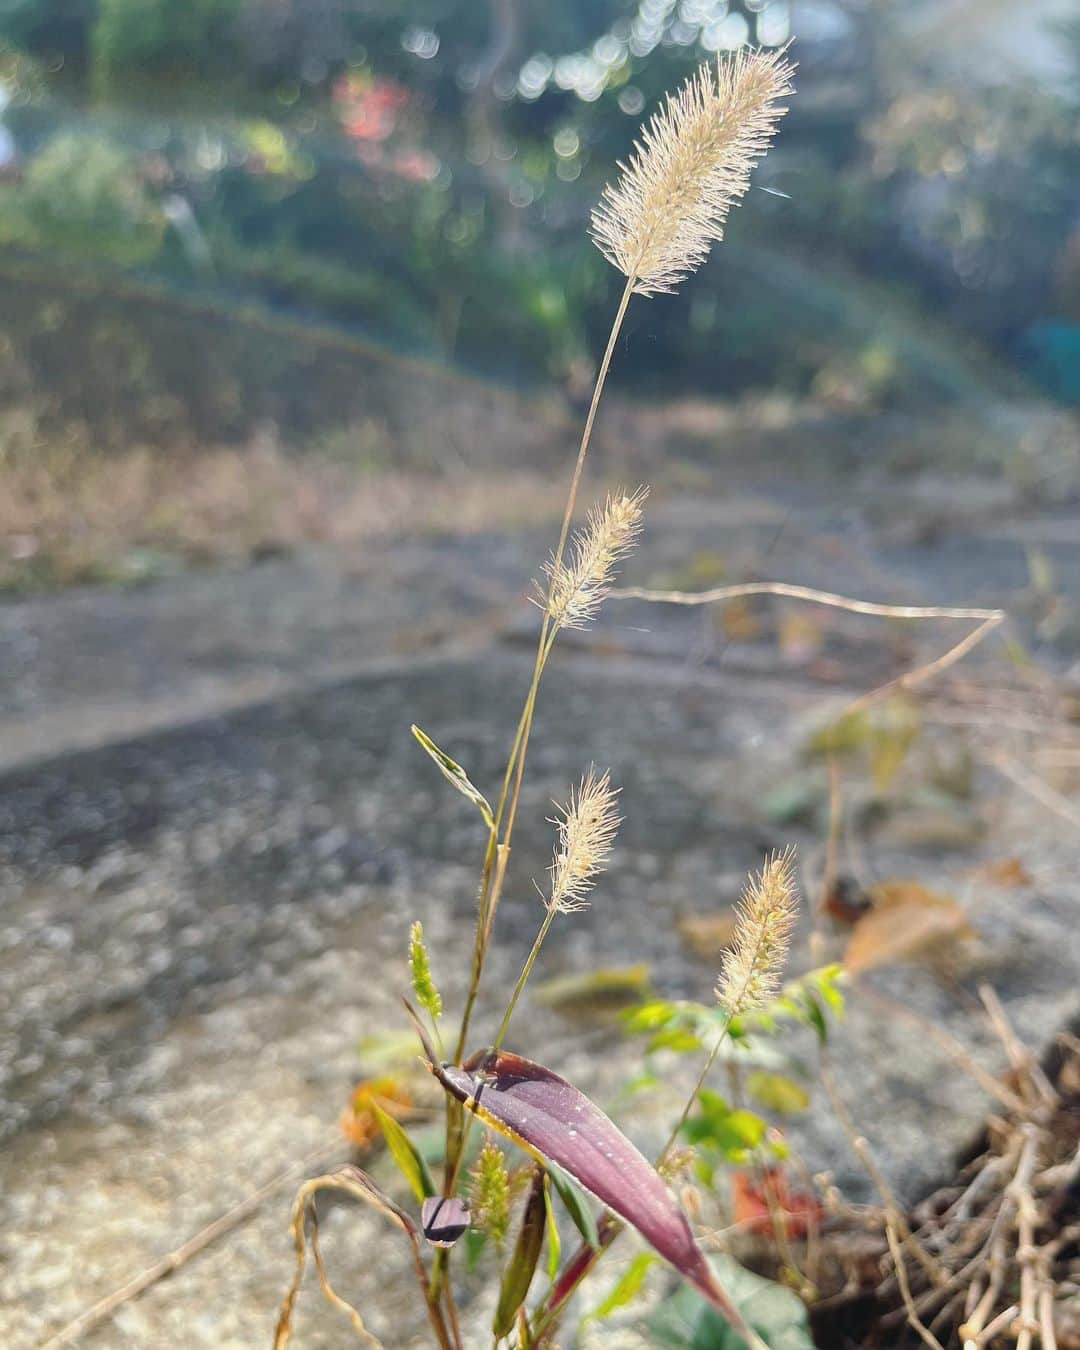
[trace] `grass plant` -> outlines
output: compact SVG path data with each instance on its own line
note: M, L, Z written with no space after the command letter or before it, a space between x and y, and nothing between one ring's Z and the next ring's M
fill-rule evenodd
M520 1349L550 1343L569 1296L626 1224L637 1228L753 1347L762 1344L720 1286L667 1183L599 1109L551 1071L501 1050L515 1009L553 922L582 908L605 867L618 826L617 791L606 772L589 767L555 820L556 838L542 920L502 1015L494 1043L470 1054L470 1032L500 903L510 872L512 839L542 676L560 631L588 627L614 584L618 563L635 545L642 523L647 491L616 492L594 506L577 532L572 530L595 420L631 298L673 290L699 267L723 233L728 212L748 190L752 170L772 140L794 72L784 51L745 51L703 66L657 111L593 214L592 234L600 250L625 278L579 441L557 541L534 595L541 612L533 668L495 802L491 804L460 767L417 727L413 733L447 780L477 806L487 828L467 991L448 1059L438 1025L441 1004L418 925L411 932L409 959L418 1010L409 1005L431 1071L445 1088L445 1145L440 1186L431 1181L403 1129L396 1130L391 1152L423 1202L421 1225L354 1167L339 1176L342 1188L374 1205L405 1232L414 1250L420 1300L439 1346L456 1350L465 1344L451 1280L454 1245L441 1239L452 1210L467 1228L470 1218L461 1196L469 1132L476 1117L533 1156L536 1168L517 1241L506 1257L492 1344L507 1341ZM733 1020L770 1000L785 959L795 907L793 856L787 853L770 860L745 895L732 957L720 974L717 993L726 1018L671 1139L689 1116ZM276 1345L287 1346L309 1233L323 1291L340 1307L318 1253L313 1195L335 1181L333 1173L302 1187L292 1216L299 1263L278 1322ZM549 1232L550 1289L531 1310L526 1301L540 1254L552 1188L586 1231L584 1246L561 1265ZM503 1214L504 1184L486 1144L473 1185L477 1211ZM585 1222L567 1176L606 1205L598 1225ZM419 1256L422 1231L432 1243L429 1264ZM357 1312L348 1311L357 1332L370 1337Z

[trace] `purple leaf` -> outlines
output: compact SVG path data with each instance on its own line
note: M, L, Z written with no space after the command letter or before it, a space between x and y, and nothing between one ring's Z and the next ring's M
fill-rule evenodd
M552 1161L614 1213L630 1224L725 1316L740 1333L746 1334L745 1322L719 1284L683 1213L658 1173L603 1112L574 1086L544 1067L507 1051L480 1051L462 1066L432 1064L431 1069L447 1091L478 1117L542 1161Z

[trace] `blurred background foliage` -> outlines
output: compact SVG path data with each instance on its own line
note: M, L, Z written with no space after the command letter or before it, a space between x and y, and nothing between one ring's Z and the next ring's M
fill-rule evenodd
M196 437L234 436L267 415L303 434L356 415L353 407L309 396L313 360L304 336L327 329L520 384L552 379L581 398L618 282L586 238L588 212L645 113L704 56L748 41L774 45L797 38L798 92L779 144L698 285L637 311L616 377L637 392L696 390L725 396L766 386L862 407L978 396L988 385L1080 403L1080 24L1053 3L986 5L940 0L544 0L184 0L0 0L0 269L7 298L0 321L2 400L45 387L54 414L96 418L84 372L107 371L107 407L129 407L140 436L182 423ZM237 363L235 326L256 314L268 356ZM278 378L272 399L258 383L268 364ZM199 343L184 339L190 315L198 314Z

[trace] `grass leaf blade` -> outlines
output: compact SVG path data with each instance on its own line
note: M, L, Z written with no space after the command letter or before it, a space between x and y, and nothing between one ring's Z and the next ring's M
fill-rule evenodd
M419 1202L436 1194L435 1187L426 1162L400 1123L373 1101L371 1107L392 1157Z
M493 811L487 800L471 781L463 768L436 745L434 741L419 727L413 723L411 729L413 736L437 766L443 775L455 788L478 808L490 831L494 829Z

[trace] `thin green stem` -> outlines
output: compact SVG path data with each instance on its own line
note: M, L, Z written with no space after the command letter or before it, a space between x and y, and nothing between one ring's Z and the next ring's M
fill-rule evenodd
M460 1062L466 1046L468 1030L479 987L493 916L500 897L494 885L494 861L501 829L501 846L508 849L515 820L526 754L540 680L557 631L553 629L550 611L551 588L549 584L530 684L506 766L494 816L495 830L489 840L482 880L472 972L454 1060ZM631 275L626 283L614 318L596 380L579 447L554 556L553 575L564 556L585 461L591 440L595 420L618 338L633 290L634 279ZM503 829L503 817L508 808L508 818Z
M497 851L498 816L501 809L501 802L495 818L496 826L489 834L482 872L469 988L459 1030L453 1061L459 1064L463 1058L472 1011L477 997L482 969L486 908Z
M558 911L554 907L549 907L514 987L492 1046L493 1051L500 1047L521 994L534 966L537 956Z
M455 1300L454 1300L451 1281L447 1280L444 1284L443 1292L450 1332L457 1350L461 1350L463 1344L461 1334Z
M504 834L504 842L508 842L516 814L535 704L535 690L549 651L550 603L554 579L564 554L585 460L591 439L596 414L606 381L615 347L633 290L635 277L632 273L627 279L611 329L595 385L583 432L552 568L552 579L548 592L548 601L538 643L534 684L518 755L513 788L509 799L508 818Z
M469 985L457 1039L454 1062L463 1062L471 1019L479 991L491 929L498 903L518 804L525 760L540 680L558 630L551 617L551 597L555 574L564 556L584 466L602 393L636 279L630 274L623 290L601 361L582 434L564 512L536 650L532 676L508 760L484 856ZM464 1119L447 1103L444 1194L451 1195L457 1182L472 1119ZM553 915L549 913L511 998L495 1045L500 1042ZM448 1281L450 1248L437 1251L432 1265L431 1288L436 1299Z
M504 1038L517 1003L530 975L541 947L551 926L557 910L549 909L534 941L511 995L500 1025L490 1049L492 1054L499 1049ZM452 1194L475 1117L469 1113L464 1120L457 1157L449 1178L447 1194Z
M657 1168L663 1165L672 1151L685 1124L715 1063L728 1034L735 1013L729 1012L722 1026L719 1034L702 1067L695 1085L682 1110L656 1163Z

